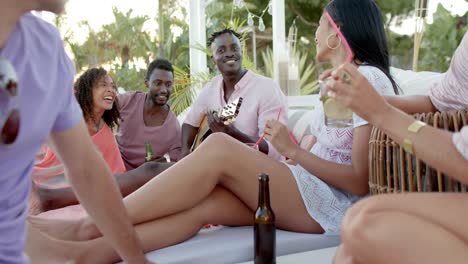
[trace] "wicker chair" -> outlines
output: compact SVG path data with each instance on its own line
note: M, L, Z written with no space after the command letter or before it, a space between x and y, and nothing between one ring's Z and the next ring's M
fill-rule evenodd
M427 165L415 156L406 152L399 145L377 128L373 128L369 145L369 185L371 194L410 192L468 192L468 187ZM415 118L435 127L454 132L460 130L463 126L468 125L468 110L463 111L435 113L416 114Z

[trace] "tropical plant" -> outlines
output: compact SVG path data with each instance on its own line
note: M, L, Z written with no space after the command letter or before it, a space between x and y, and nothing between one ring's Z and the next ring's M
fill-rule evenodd
M131 90L141 90L145 89L145 84L144 82L146 71L142 69L137 68L134 64L121 65L120 63L116 63L111 66L110 74L113 76L115 82L119 87L123 87L125 89L134 88Z
M445 72L448 68L454 51L461 41L465 33L468 29L468 25L466 23L466 16L462 17L454 16L447 10L443 6L439 4L433 18L433 23L427 26L427 28L421 44L421 53L419 65L419 70L425 70Z
M159 13L156 19L157 28L146 31L144 25L151 19L145 16L134 16L132 11L122 12L113 8L115 21L98 30L93 30L86 21L78 24L90 33L83 44L72 42L73 31L66 31L63 39L73 53L78 73L89 67L103 65L109 68L114 75L119 86L132 90L144 90L144 67L155 57L165 57L178 66L175 74L176 84L171 102L177 114L190 105L196 93L196 87L200 87L216 73L213 63L208 63L211 73L194 76L190 76L189 65L189 40L187 14L183 0L159 0ZM246 27L247 11L260 16L270 0L245 0L245 8L232 8L233 0L206 0L206 25L208 34L228 26L245 33L243 41L244 67L272 77L272 17L266 12L262 18L267 29L261 33L254 27ZM315 93L317 87L314 63L315 54L314 35L318 21L328 0L289 0L285 2L286 27L287 29L295 18L297 22L299 40L297 44L298 55L300 59L301 94ZM447 12L437 10L434 25L429 25L421 47L420 69L446 69L449 63L449 59L466 28L466 23L460 26L461 19L451 17ZM388 29L390 24L398 23L413 14L414 1L400 0L376 0L382 11ZM392 62L398 62L404 69L410 59L409 52L412 48L412 36L401 36L388 32ZM252 49L252 45L247 41L252 28L256 35L256 53ZM55 23L60 27L66 17L57 17ZM252 61L254 54L258 54L259 61L255 67ZM175 28L183 33L174 36ZM203 48L208 57L211 49ZM255 25L258 25L258 18L255 18Z
M214 77L214 73L198 73L194 75L190 75L189 69L184 69L174 66L174 75L175 81L169 103L170 103L172 110L178 115L185 111L192 103L196 97L200 87L203 87L208 81Z

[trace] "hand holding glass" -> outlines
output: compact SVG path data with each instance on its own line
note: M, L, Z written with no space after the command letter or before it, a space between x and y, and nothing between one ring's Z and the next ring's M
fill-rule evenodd
M327 83L330 79L329 79L319 81L320 87L320 100L322 101L324 113L324 119L325 125L329 127L340 128L349 127L353 125L353 112L348 108L344 106L328 95Z

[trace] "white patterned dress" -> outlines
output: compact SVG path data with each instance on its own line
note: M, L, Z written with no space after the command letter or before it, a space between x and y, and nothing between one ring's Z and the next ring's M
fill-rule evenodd
M359 197L334 188L306 170L299 165L288 165L295 178L306 208L310 216L322 226L326 233L330 235L339 233L342 219L347 209L360 198ZM315 109L311 124L311 133L317 137L317 143L311 148L310 152L323 159L341 164L351 165L352 161L351 158L353 139L353 129L360 126L366 125L368 122L353 113L353 127L347 128L330 128L324 125L324 116L322 104ZM375 67L367 66L360 66L358 70L364 75L380 94L385 95L395 95L394 90L390 81L382 71Z

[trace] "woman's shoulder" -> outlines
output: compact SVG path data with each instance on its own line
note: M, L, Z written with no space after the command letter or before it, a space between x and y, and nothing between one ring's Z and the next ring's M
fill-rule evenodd
M385 95L395 95L395 91L393 87L393 85L388 76L380 69L374 66L368 64L364 64L360 66L359 65L358 69L361 74L367 79L380 94Z
M376 67L368 64L363 64L358 67L358 71L362 74L370 81L371 81L382 78L388 79L388 78L383 71Z

